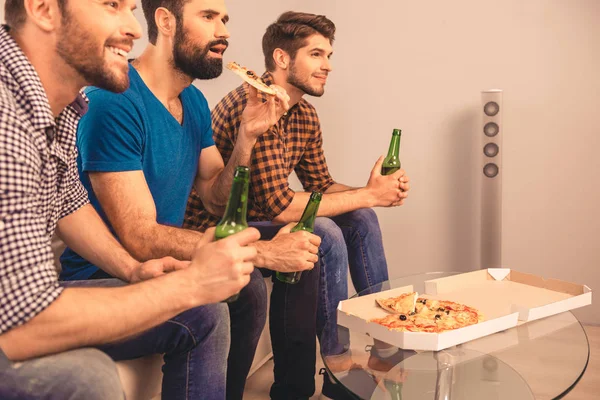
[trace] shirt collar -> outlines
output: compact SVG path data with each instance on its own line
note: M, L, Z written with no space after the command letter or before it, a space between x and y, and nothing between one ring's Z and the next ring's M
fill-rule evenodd
M0 26L0 63L4 65L10 75L16 82L18 86L17 91L20 90L24 95L27 104L24 108L30 115L29 119L35 129L44 130L50 127L55 127L56 123L47 96L37 72L13 38L8 33L10 28L6 25ZM88 110L88 99L81 91L70 105L81 118ZM12 95L18 95L14 89ZM11 85L7 86L11 91Z
M0 63L4 65L10 75L19 86L16 90L11 87L11 85L7 85L8 89L12 91L14 96L19 96L18 91L22 92L27 103L24 107L25 111L30 114L30 121L35 129L43 130L51 126L55 126L55 122L48 99L38 74L18 45L8 33L9 27L3 24L0 30Z

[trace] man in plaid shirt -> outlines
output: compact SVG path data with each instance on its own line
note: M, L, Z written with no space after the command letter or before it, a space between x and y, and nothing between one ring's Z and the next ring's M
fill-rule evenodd
M124 395L113 359L130 359L156 353L165 353L163 398L225 398L225 373L229 342L228 307L218 302L240 291L249 281L257 251L249 246L259 238L258 230L249 229L218 242L212 242L206 234L198 243L191 262L181 262L169 257L139 263L120 245L88 202L87 193L77 178L75 132L78 121L87 109L86 99L78 93L82 86L94 85L116 92L123 92L129 85L126 56L141 33L133 12L135 1L101 2L93 0L5 0L5 17L8 25L0 27L0 399L123 399ZM159 277L129 286L116 279L68 285L59 284L53 262L50 240L55 229L66 243L105 270L119 272L124 279L137 280L160 271Z
M284 88L290 97L290 110L267 133L259 137L253 149L248 214L251 221L271 221L285 223L299 219L312 190L324 192L313 232L323 239L319 251L321 267L321 286L318 313L318 327L322 351L328 358L328 367L346 370L352 363L346 352L346 345L338 340L336 310L338 302L347 297L346 265L348 265L356 291L361 291L389 279L379 224L372 207L394 207L402 205L409 189L409 179L402 169L389 176L382 176L380 172L383 156L376 162L366 186L361 188L352 188L334 181L329 173L322 147L322 136L318 116L313 106L303 98L306 94L317 97L323 95L327 77L332 69L330 61L335 30L335 26L327 17L304 13L286 12L268 28L263 37L263 49L267 71L261 78L267 85L275 84ZM242 113L248 103L248 84L243 84L223 98L213 111L213 131L215 142L226 162L229 158L239 137L239 126L243 120ZM192 193L186 212L185 227L202 230L214 225L218 219L207 210L198 196ZM396 349L384 349L380 343L373 352L372 364L393 354ZM288 179L294 170L306 192L295 192L289 186ZM326 377L322 393L330 397L337 397L336 390Z

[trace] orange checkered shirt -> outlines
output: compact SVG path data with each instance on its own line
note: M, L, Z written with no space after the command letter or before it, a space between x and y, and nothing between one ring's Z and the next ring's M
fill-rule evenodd
M334 182L328 169L322 146L322 134L318 117L315 108L305 100L301 99L272 127L264 134L259 137L253 150L250 168L251 175L249 188L248 209L248 221L270 221L285 210L291 203L295 193L289 186L288 177L295 171L305 191L326 191ZM212 111L212 120L214 141L226 164L230 159L238 134L242 113L246 106L248 85L244 83L224 97ZM221 218L210 213L205 209L197 192L193 189L188 201L184 224L184 228L203 231L217 224ZM268 71L261 77L268 86L274 82ZM259 97L266 102L267 95L259 91Z

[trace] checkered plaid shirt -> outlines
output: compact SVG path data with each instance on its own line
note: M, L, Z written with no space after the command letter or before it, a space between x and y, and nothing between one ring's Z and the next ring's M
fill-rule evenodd
M3 25L0 29L0 334L26 322L49 306L61 293L54 264L50 241L58 220L88 203L87 193L79 181L76 163L76 127L80 117L88 107L85 99L81 96L55 119L41 82L35 70Z
M289 206L294 196L294 191L290 189L288 179L291 173L295 171L305 190L310 191L318 190L323 192L335 183L328 170L322 147L322 135L318 116L314 107L302 98L299 103L293 106L277 123L258 139L253 150L250 168L251 174L248 204L248 221L271 221ZM247 86L245 82L222 99L212 112L213 133L215 142L225 162L229 161L236 141L242 114L247 102ZM185 218L184 227L202 231L217 224L220 218L209 213L204 207L198 194L193 190L189 198ZM265 73L261 78L269 85L273 83L272 75ZM259 91L260 98L266 102L267 95Z

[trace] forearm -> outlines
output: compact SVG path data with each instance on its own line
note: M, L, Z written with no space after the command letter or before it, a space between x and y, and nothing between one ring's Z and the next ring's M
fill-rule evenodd
M42 312L26 323L5 333L0 336L0 348L12 360L21 360L81 347L118 341L146 330L202 302L198 300L191 283L180 274L171 274L140 283L117 288L73 288L65 289L58 299ZM177 292L171 289L177 287Z
M143 262L154 259L170 256L179 260L190 260L198 241L202 238L203 234L196 231L158 224L154 222L146 224L140 224L132 228L130 232L123 236L122 240L127 249L138 259Z
M365 188L359 188L330 193L327 191L322 197L318 212L318 216L335 216L362 208L372 207L374 203L373 195ZM299 220L306 205L310 197L310 193L306 192L296 192L292 201L288 207L280 214L274 218L274 222L285 223Z
M226 206L231 188L233 177L236 167L241 166L250 166L253 147L256 143L256 139L249 139L243 133L243 128L242 128L236 142L230 158L221 173L219 173L212 183L208 190L202 190L198 192L204 194L201 196L203 203L208 210L215 215L223 215ZM201 183L197 182L195 187L201 187Z
M359 189L360 188L352 187L338 183L333 183L325 192L325 194L329 194L341 192L351 190Z
M88 204L71 214L58 221L57 232L65 244L85 259L102 269L109 274L126 281L130 280L131 273L139 264L123 247L112 234L98 215L92 206Z

